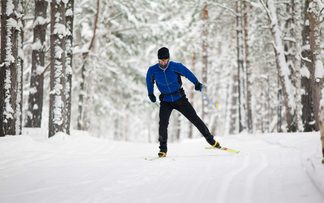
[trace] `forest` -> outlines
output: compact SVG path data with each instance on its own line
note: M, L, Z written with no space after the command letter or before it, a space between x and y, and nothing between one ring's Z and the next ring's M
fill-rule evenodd
M185 79L183 85L188 98L214 135L219 136L242 133L305 132L324 130L323 53L323 16L324 4L322 0L186 0L173 1L169 0L92 0L1 0L1 9L0 136L21 134L24 128L47 128L49 138L59 132L70 134L71 129L90 131L95 136L117 140L155 142L157 138L158 118L159 105L150 103L146 92L145 75L149 65L157 63L157 50L164 45L170 49L171 60L180 61L188 67L206 87L205 95L194 91L194 85ZM175 140L200 136L188 121L179 113L174 112L170 122L170 140Z

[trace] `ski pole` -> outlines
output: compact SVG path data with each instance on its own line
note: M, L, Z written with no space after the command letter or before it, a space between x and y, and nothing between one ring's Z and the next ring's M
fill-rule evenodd
M217 107L213 105L213 104L206 92L203 90L207 88L207 86L203 85L201 92L202 94L203 100L206 100L207 101L209 105L213 107L217 110Z

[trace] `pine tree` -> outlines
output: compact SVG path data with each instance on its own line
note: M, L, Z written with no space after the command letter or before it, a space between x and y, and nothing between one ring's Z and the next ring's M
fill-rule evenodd
M49 106L50 104L49 121L49 137L53 136L58 132L67 132L66 125L66 85L66 65L65 61L66 57L65 50L66 37L70 31L66 28L65 9L65 5L63 1L57 0L55 1L53 0L50 5L51 5L51 36L50 40L51 58L50 85L50 99Z
M33 43L32 48L33 46L32 57L32 66L30 84L30 89L28 101L28 109L26 127L41 127L42 114L43 108L43 91L45 64L45 55L46 49L45 44L47 24L48 24L47 16L47 12L48 2L43 0L35 0L35 12L33 28L33 32L34 36Z
M72 78L73 70L72 72L73 62L73 30L74 10L74 0L69 0L66 5L65 15L66 17L66 29L68 30L66 38L66 61L65 59L66 65L66 107L65 105L66 111L65 126L67 134L70 134L72 103Z
M251 68L250 57L249 37L249 19L252 17L250 13L250 4L244 0L243 5L243 23L244 43L244 57L245 77L246 82L245 80L246 103L246 123L249 134L253 132L253 128L252 109L252 91L251 87L252 85L251 76L252 72Z
M302 118L305 132L309 132L314 130L316 129L315 124L312 95L313 90L312 85L310 72L311 70L312 62L311 64L312 53L310 49L310 28L308 19L308 15L307 11L309 4L310 0L305 0L305 4L303 12L304 19L303 23L302 38L302 44L303 46L301 54L302 55L301 62L301 72L302 76L301 80L302 84L302 88L304 89L304 93L302 95L302 107L303 105L302 114Z
M321 12L320 3L318 0L310 0L307 11L307 18L309 21L310 32L309 38L310 42L311 58L312 63L311 64L311 69L310 69L312 85L312 95L314 112L316 123L315 125L318 130L324 131L322 124L323 122L320 117L320 111L322 107L320 103L321 99L321 92L323 88L324 75L323 74L323 65L320 56L321 52L320 43L320 16Z
M202 27L202 62L203 66L202 71L202 83L206 85L207 84L208 76L207 78L208 68L208 19L209 21L208 12L208 5L206 2L203 6L202 15ZM207 101L203 99L202 102L202 119L203 121L206 117L208 112L208 103ZM206 93L208 92L208 89L206 88L202 90Z
M313 92L314 111L316 122L316 128L319 128L321 136L322 148L322 155L324 158L324 69L323 64L320 57L321 52L320 43L320 31L321 13L324 9L324 6L322 5L320 0L310 0L307 8L307 12L306 16L309 21L309 28L310 30L309 35L311 55L311 73Z
M19 23L22 16L21 11L19 7L20 4L18 0L6 0L1 2L2 17L1 20L1 56L0 79L0 92L1 96L0 103L0 136L9 135L15 135L20 133L20 128L19 124L21 123L17 116L20 118L21 113L22 112L17 112L17 108L20 111L21 95L18 96L18 83L20 86L21 72L21 67L19 63L18 54L18 40L20 32L22 27L21 23Z

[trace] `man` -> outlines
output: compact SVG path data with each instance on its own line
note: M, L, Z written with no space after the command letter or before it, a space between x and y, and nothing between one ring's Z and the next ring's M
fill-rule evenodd
M168 134L167 130L171 113L173 109L175 109L182 113L190 122L194 124L205 138L209 144L216 148L220 148L219 142L215 141L209 130L202 120L201 120L188 100L182 87L181 76L183 76L190 80L195 86L195 90L200 91L202 90L203 86L198 80L193 73L182 64L170 61L170 56L168 48L163 47L158 50L158 57L159 63L149 67L146 77L147 89L149 98L152 102L156 102L156 98L153 90L155 81L158 88L161 93L159 98L160 100L159 125L159 133L160 151L158 154L159 157L165 157L167 153L167 144Z

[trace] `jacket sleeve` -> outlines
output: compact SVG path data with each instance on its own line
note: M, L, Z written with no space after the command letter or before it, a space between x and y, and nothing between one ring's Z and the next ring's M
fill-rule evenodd
M176 67L176 72L177 72L181 75L185 77L189 80L194 84L198 83L198 80L194 74L186 67L181 63L178 63Z
M152 70L152 68L149 68L146 75L146 83L147 87L148 95L153 94L154 88L153 90L154 86L154 76Z

